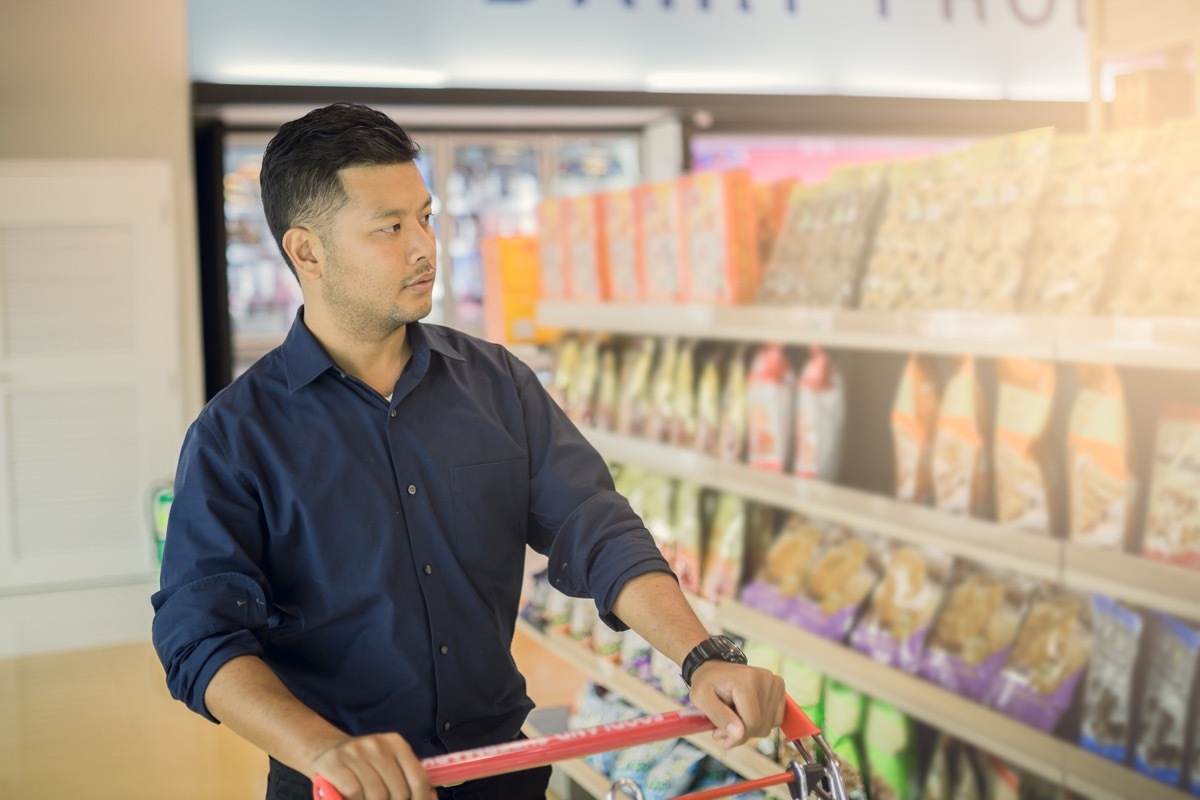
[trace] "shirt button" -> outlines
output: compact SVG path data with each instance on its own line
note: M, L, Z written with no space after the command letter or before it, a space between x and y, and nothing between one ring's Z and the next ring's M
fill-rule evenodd
M447 731L448 732L451 728L451 724L449 721L445 721L443 725L443 731Z
M397 415L397 410L393 408L390 412L390 417L394 419Z
M432 574L433 570L431 564L427 564L423 566L423 571L428 575Z
M417 488L413 485L410 484L407 488L407 493L414 496L417 492Z
M449 651L449 647L444 644L440 646L439 651L442 655L446 655Z

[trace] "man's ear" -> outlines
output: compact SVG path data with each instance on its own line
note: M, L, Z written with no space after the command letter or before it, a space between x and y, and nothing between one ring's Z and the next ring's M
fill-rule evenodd
M323 271L323 248L319 237L312 229L301 227L292 227L285 232L282 242L284 249L296 270L298 277L313 280L319 279Z

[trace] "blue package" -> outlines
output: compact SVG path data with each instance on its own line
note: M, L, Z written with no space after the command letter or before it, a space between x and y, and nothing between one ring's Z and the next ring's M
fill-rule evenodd
M1185 729L1200 648L1200 633L1180 621L1160 612L1155 612L1151 629L1146 679L1133 761L1136 770L1171 786L1182 786L1185 770L1184 749Z
M1134 673L1144 626L1142 617L1115 600L1101 595L1094 595L1092 599L1093 623L1093 651L1084 688L1080 743L1082 747L1119 763L1127 763L1132 737L1133 695Z

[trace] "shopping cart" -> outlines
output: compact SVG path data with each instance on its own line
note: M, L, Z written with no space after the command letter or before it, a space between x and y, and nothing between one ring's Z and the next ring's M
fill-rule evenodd
M421 761L433 786L448 786L471 780L542 766L562 760L582 757L712 730L714 726L703 713L696 710L683 710L648 716L540 737L458 752ZM785 714L781 729L801 757L792 761L785 772L682 796L676 800L713 800L772 786L787 785L791 796L800 800L847 800L846 787L837 759L818 728L791 699L787 697ZM614 784L607 800L623 797L641 800L641 789L633 781L622 780ZM341 796L330 783L318 775L314 779L314 800L342 800ZM804 740L810 737L818 750L820 761L805 747Z

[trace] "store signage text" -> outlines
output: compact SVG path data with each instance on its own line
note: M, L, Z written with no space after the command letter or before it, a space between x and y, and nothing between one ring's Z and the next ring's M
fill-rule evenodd
M997 13L1008 13L1019 23L1032 27L1048 24L1052 20L1060 5L1067 7L1074 5L1077 25L1084 27L1086 0L936 0L941 3L942 17L951 22L966 14L985 24ZM617 3L628 9L658 8L669 11L692 9L708 11L719 5L733 6L745 13L780 11L788 15L797 16L801 15L801 0L559 0L577 7L595 6L605 3ZM888 18L896 4L913 0L867 0L873 4L879 17ZM486 0L492 4L526 4L534 0Z

